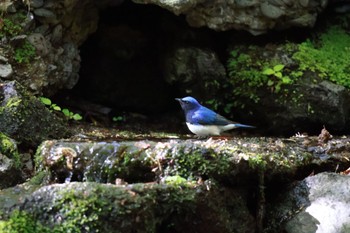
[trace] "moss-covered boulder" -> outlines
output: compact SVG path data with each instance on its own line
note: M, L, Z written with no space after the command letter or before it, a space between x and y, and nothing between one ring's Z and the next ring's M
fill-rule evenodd
M36 98L28 93L20 84L15 81L0 83L0 131L5 133L20 143L22 143L27 146L35 147L43 141L47 139L66 137L69 133L66 123L61 119L52 113Z
M348 46L350 42L350 37L346 23L338 23L338 26L330 26L313 33L313 38L305 39L300 42L278 38L273 42L261 45L257 39L253 45L242 42L232 43L227 66L229 75L228 83L229 87L225 94L218 98L216 104L220 104L229 115L233 109L246 109L246 111L240 111L236 117L252 121L257 119L257 125L269 133L289 135L293 132L303 132L316 133L314 130L325 125L334 132L341 133L346 133L350 118L350 108L347 104L350 100L350 83L348 78L349 66Z
M148 140L138 141L128 141L94 142L86 141L74 142L62 140L47 141L41 144L36 153L36 163L37 171L49 171L49 180L60 183L75 181L92 181L102 183L115 183L117 178L129 183L142 182L158 182L170 176L179 176L187 180L195 181L211 179L224 183L234 185L245 185L250 182L258 180L259 171L264 171L266 180L290 181L301 176L309 174L317 168L319 172L326 167L334 169L338 166L344 168L350 165L348 158L349 142L348 138L328 140L325 144L316 137L293 137L289 139L263 138L234 138L230 140L217 140L213 139L203 140L188 139L184 140L152 141Z
M0 132L0 189L1 189L12 186L21 182L23 182L23 178L20 170L21 166L21 161L20 156L17 149L17 145L15 141L4 134Z
M154 141L147 140L131 141L113 141L105 142L54 140L44 142L38 149L35 157L37 174L31 181L19 186L0 191L0 206L2 210L0 228L3 232L20 231L24 225L30 227L31 232L46 232L49 228L59 232L238 232L253 232L263 229L264 212L274 210L268 203L275 201L276 194L284 190L286 185L307 176L313 172L332 171L336 170L343 171L350 166L350 138L334 138L324 129L322 134L318 137L297 136L285 139L267 138L245 138L197 140L193 139L182 140L177 139ZM266 229L273 226L266 224Z
M11 213L2 207L3 213L0 223L0 231L5 233L14 232L21 232L26 229L26 232L108 232L112 233L141 232L223 232L240 232L245 233L254 232L254 225L253 218L246 207L245 200L237 191L220 188L207 184L197 185L189 184L185 182L180 185L164 184L137 184L122 186L86 182L84 183L76 183L49 185L39 189L14 206L19 209Z

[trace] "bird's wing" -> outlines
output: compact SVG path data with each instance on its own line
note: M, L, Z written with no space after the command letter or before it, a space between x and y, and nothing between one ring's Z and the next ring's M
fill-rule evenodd
M201 108L194 112L193 113L191 118L193 123L197 124L206 125L226 125L231 123L233 123L224 117L207 108L202 106Z

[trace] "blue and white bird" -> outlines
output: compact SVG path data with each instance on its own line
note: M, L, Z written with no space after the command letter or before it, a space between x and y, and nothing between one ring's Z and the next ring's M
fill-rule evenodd
M185 114L186 119L186 123L190 131L195 134L199 136L208 136L212 135L215 136L219 136L222 132L236 128L255 128L254 126L246 125L238 123L231 121L211 110L201 105L195 98L189 96L182 98L175 98L179 102Z

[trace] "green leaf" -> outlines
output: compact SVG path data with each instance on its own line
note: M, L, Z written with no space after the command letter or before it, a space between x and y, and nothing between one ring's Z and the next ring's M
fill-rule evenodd
M62 109L62 113L66 116L68 117L72 114L71 113L68 109L64 108L66 109Z
M280 72L276 72L274 75L279 78L282 78L282 73Z
M115 122L118 122L123 121L123 117L121 116L115 116L111 119Z
M275 93L279 93L281 89L281 83L278 83L275 87Z
M266 75L271 75L275 73L276 72L272 69L270 68L266 68L268 69L265 69L262 73Z
M77 114L74 114L72 118L75 120L77 120L77 121L82 119L82 116L81 115L76 113Z
M52 103L50 99L45 97L39 97L40 100L43 104L47 105L51 105Z
M61 107L60 107L55 104L53 104L51 105L52 109L53 109L57 111L61 111Z
M290 84L292 80L287 76L283 76L285 77L282 77L282 83L285 84Z
M272 80L268 80L267 85L269 86L273 86L274 85L274 81Z
M273 70L277 72L277 71L281 71L284 67L284 65L282 64L277 64L279 65L275 65L273 69Z

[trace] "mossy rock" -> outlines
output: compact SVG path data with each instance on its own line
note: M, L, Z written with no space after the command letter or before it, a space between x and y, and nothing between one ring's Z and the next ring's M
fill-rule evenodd
M21 165L21 161L16 142L15 141L4 134L0 132L0 189L12 186L21 182L23 182L23 178L20 171Z
M245 205L245 201L239 193L233 190L204 185L183 185L147 184L136 184L124 186L119 186L108 184L86 183L57 184L43 187L35 191L22 202L17 204L20 211L2 213L4 220L0 222L0 232L21 232L26 229L28 233L41 232L108 232L112 233L127 232L194 232L242 232L254 232L254 226L253 219Z
M0 112L0 130L19 142L26 146L35 147L43 141L47 139L58 138L62 138L69 135L68 128L65 122L49 111L38 99L31 95L18 83L14 81L2 83L0 87L0 95L1 99Z
M266 180L273 180L288 181L309 173L313 170L328 167L333 170L339 165L343 167L349 166L346 150L350 149L348 145L349 138L331 140L327 143L318 145L318 137L294 137L284 139L268 138L234 138L230 140L217 140L213 139L203 140L190 139L186 140L152 141L148 140L135 141L89 142L73 142L61 140L46 141L38 148L35 158L37 171L48 171L48 180L60 183L74 181L92 181L102 183L115 183L116 179L120 179L128 183L145 182L159 182L169 177L178 176L190 181L213 179L221 183L244 186L249 183L258 182L258 174L264 171ZM323 154L318 154L320 150Z
M314 34L314 38L299 42L283 41L267 44L263 46L255 45L236 44L232 46L228 63L229 78L226 83L220 83L224 87L230 87L214 103L229 114L233 113L232 109L235 108L235 118L239 120L241 118L249 122L257 121L257 126L264 129L264 133L270 133L289 136L294 133L299 132L317 133L316 128L320 129L324 125L335 133L340 134L346 133L350 120L350 108L348 104L350 97L348 73L350 69L348 52L350 40L350 34L339 26L330 26L325 30Z

